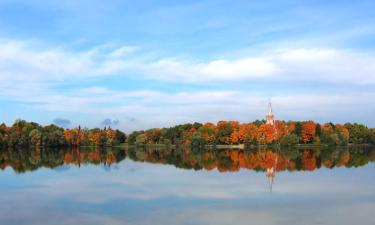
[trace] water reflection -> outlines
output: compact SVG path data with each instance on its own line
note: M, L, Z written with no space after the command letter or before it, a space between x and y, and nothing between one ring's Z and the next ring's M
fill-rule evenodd
M128 158L134 161L139 161L157 164L168 164L173 165L178 168L210 171L216 169L220 172L236 172L242 169L266 172L266 176L273 180L277 172L284 171L312 171L321 168L356 167L363 166L375 160L375 148L338 148L316 149L249 149L245 150L233 149L228 149L222 150L218 149L196 150L188 148L182 148L176 149L165 147L150 147L146 148L140 147L130 147L128 148L94 148L60 149L6 149L0 150L0 168L4 170L5 168L10 167L18 173L36 170L41 167L48 168L60 168L64 165L73 165L79 167L83 164L103 165L109 167Z
M373 189L375 184L374 167L375 149L289 149L278 150L266 149L232 150L205 150L153 148L82 149L61 149L1 150L0 155L1 170L0 175L0 224L134 224L138 225L159 224L216 224L220 225L231 224L330 224L374 224L375 195ZM269 194L268 179L274 181L273 194Z

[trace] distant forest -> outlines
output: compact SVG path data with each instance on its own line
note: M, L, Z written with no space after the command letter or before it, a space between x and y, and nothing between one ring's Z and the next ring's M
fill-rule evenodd
M299 144L322 144L332 146L344 146L350 144L375 144L375 129L361 124L353 123L355 124L347 123L343 125L330 123L321 124L311 121L304 121L300 122L292 121L285 122L276 120L274 125L266 124L264 120L257 120L251 123L240 123L236 121L219 121L217 124L209 123L202 124L198 123L178 125L170 128L156 128L143 131L135 131L127 135L123 132L117 129L108 128L100 129L99 128L91 129L78 127L73 129L65 129L54 125L42 126L36 123L22 120L17 120L12 126L8 127L4 123L0 125L0 146L5 147L41 147L98 146L115 146L126 143L133 145L148 145L155 144L178 145L190 145L193 147L202 147L208 145L234 145L238 144L253 145L266 145L279 144L282 146L291 146Z
M99 129L100 128L90 129L78 127L73 129L65 129L52 124L51 125L43 126L33 122L28 122L24 120L17 120L11 127L7 127L4 123L0 125L0 146L7 147L53 147L86 146L115 146L125 142L126 140L126 136L123 132L109 128Z
M265 120L257 120L251 123L240 123L236 121L220 121L216 124L210 123L203 124L199 123L178 125L170 128L157 128L144 131L136 131L131 133L128 137L128 143L140 145L147 144L189 144L193 146L216 145L235 145L239 144L256 145L266 145L279 144L282 146L291 146L299 144L323 144L331 146L344 146L350 144L375 144L375 130L364 125L355 123L347 123L343 125L330 123L321 124L311 121L290 121L288 122L276 120L273 125L267 124Z

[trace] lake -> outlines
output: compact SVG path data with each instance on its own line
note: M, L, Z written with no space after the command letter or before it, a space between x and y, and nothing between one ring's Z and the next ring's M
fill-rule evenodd
M147 148L118 148L98 149L83 148L79 149L35 149L31 150L5 149L0 152L0 224L91 224L126 224L147 225L184 224L188 225L203 224L227 225L298 224L325 224L329 225L362 224L375 224L375 149L354 148L314 149L282 149L218 150Z

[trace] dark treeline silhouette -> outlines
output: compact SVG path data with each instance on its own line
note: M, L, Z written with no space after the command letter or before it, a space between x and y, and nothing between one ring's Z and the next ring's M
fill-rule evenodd
M98 128L92 129L82 128L80 127L72 129L65 129L54 125L42 126L36 123L22 120L17 120L12 126L8 127L4 124L0 124L0 147L8 147L12 148L27 147L58 147L81 146L111 146L118 145L126 141L126 136L123 132L109 128L99 129Z
M57 168L66 169L66 166L80 166L86 164L90 164L110 166L120 162L127 158L137 161L160 164L166 164L173 165L178 168L201 170L211 170L215 169L221 172L234 172L243 169L248 169L258 171L265 171L271 167L277 171L312 171L319 168L356 167L362 166L375 161L375 148L354 148L342 147L318 149L302 149L288 148L280 150L276 150L264 148L239 150L239 149L205 150L186 147L178 148L172 148L164 146L156 148L154 147L141 147L133 146L128 148L109 147L103 148L98 147L76 148L41 148L19 149L0 149L0 168L3 169L10 167L15 171L19 173L36 170L39 168Z

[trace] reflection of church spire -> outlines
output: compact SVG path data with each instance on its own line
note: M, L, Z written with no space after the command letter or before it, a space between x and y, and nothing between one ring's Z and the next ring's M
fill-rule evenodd
M81 152L79 148L77 148L77 151L78 155L77 156L78 160L77 158L78 164L79 169L81 165Z
M269 99L268 107L268 111L266 117L266 124L274 125L274 116L272 110L271 99Z
M266 173L266 175L268 179L269 185L269 189L270 193L272 193L272 189L275 175L276 175L276 168L278 159L278 155L276 153L276 159L275 157L274 163L271 168L267 168Z
M268 179L269 184L269 188L271 194L272 193L272 189L275 173L275 172L274 168L267 168L267 175L266 175Z

